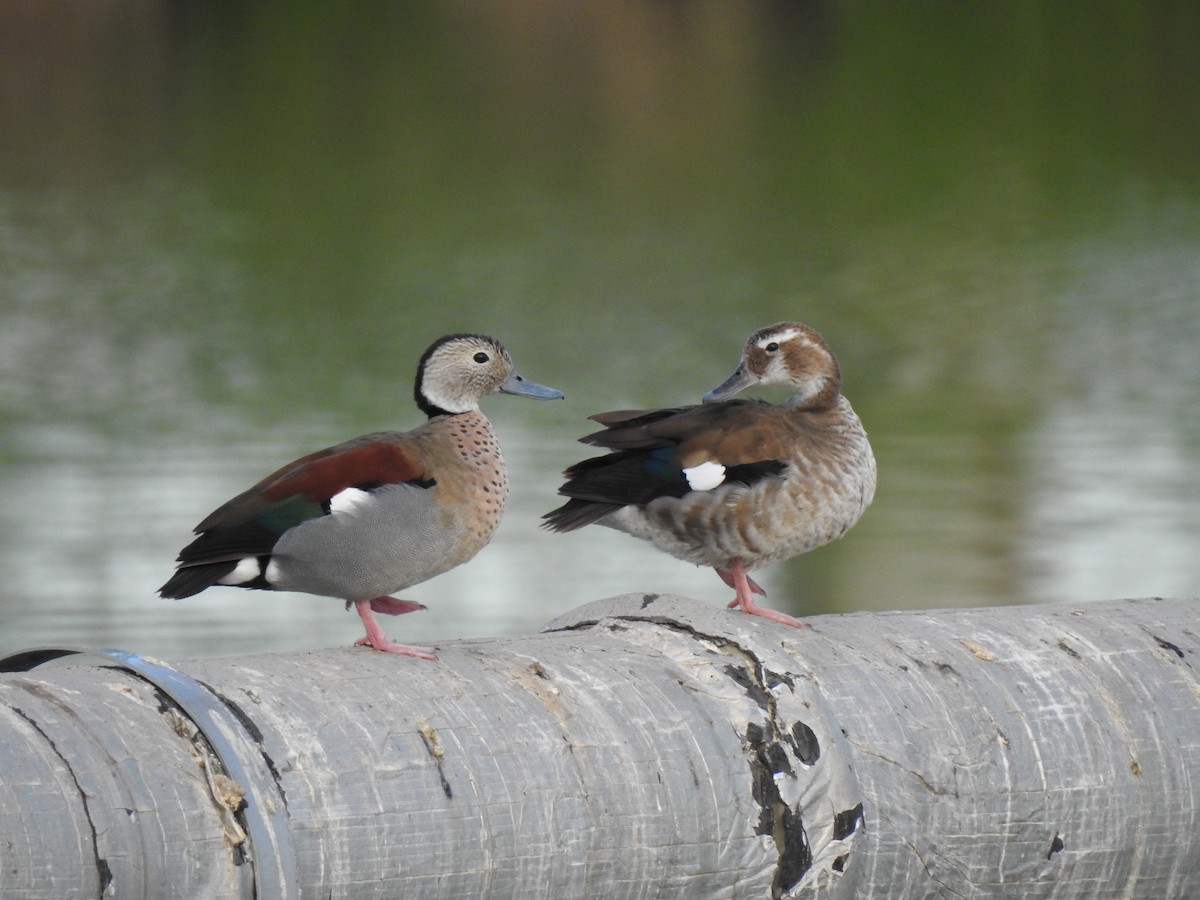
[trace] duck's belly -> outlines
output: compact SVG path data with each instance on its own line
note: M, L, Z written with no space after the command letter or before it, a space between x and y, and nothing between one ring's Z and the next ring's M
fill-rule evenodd
M472 558L487 543L494 528L465 527L439 508L432 490L397 484L382 491L380 501L306 522L284 535L276 546L267 570L267 580L278 589L349 599L366 599L393 593L432 578Z
M601 523L651 542L655 547L678 558L699 565L725 568L733 558L740 558L748 568L765 566L808 552L841 536L858 521L874 494L875 481L873 464L861 479L831 483L817 481L800 485L777 480L762 482L752 487L724 486L712 492L694 492L682 498L660 498L643 507L625 507L608 516Z

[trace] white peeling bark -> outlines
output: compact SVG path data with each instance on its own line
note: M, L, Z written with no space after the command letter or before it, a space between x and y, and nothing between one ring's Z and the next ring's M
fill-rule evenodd
M683 598L646 594L602 600L561 617L536 636L444 642L434 663L351 648L181 663L174 667L204 685L240 731L230 745L251 747L275 785L246 794L253 803L286 809L240 808L239 785L223 783L212 749L164 692L125 670L77 665L0 675L0 896L158 898L167 883L181 896L252 896L255 823L273 815L284 824L282 896L319 897L1145 897L1200 897L1200 646L1196 601L1141 600L1058 606L814 617L812 630L794 630Z

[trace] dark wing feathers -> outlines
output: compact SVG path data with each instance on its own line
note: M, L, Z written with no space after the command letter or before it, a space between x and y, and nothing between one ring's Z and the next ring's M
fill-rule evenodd
M347 488L372 489L386 484L413 483L427 487L435 483L421 464L416 450L392 433L379 433L366 436L309 454L278 470L210 514L195 530L199 536L180 553L179 561L184 567L236 560L243 557L268 555L282 534L300 523L330 513L330 499Z
M269 555L278 539L284 532L306 520L325 514L328 507L308 500L302 495L295 495L276 502L261 504L253 508L251 516L238 521L230 521L226 524L213 526L199 533L198 537L181 551L177 561L184 565L238 560L244 557Z
M306 499L302 494L260 506L256 515L243 521L217 526L202 532L177 556L178 569L160 589L162 597L183 598L195 594L214 584L234 569L238 561L246 557L258 557L265 562L283 532L304 520L318 516L327 511L327 507ZM269 587L261 579L240 585L244 587Z
M160 590L163 597L183 598L200 592L232 571L241 558L258 557L264 565L282 534L305 521L329 514L331 498L347 488L369 490L389 484L410 483L427 488L436 483L422 464L415 448L398 433L374 433L312 453L274 472L206 517L195 529L198 536L178 554L179 568ZM241 584L245 587L270 587L260 578Z
M725 478L726 484L731 482L749 486L765 478L782 476L788 465L780 460L771 459L758 462L726 467Z
M179 568L158 591L163 598L180 599L192 596L215 584L235 568L236 563L230 561L199 565L193 565Z
M195 528L198 533L258 517L278 515L276 504L283 503L285 509L296 512L298 507L285 506L293 497L301 497L315 505L304 515L280 522L285 530L304 519L327 513L329 499L345 489L354 487L368 489L387 484L416 482L427 486L432 483L413 448L391 433L379 433L366 436L309 454L278 470L216 510Z
M561 506L543 515L543 527L556 532L566 532L576 530L599 520L621 508L624 504L591 501L571 498Z
M661 446L663 438L648 427L679 414L690 412L699 407L679 407L653 410L622 410L593 415L588 418L605 426L603 430L581 437L580 442L615 449L633 449L641 447Z
M646 449L670 446L678 448L678 462L686 468L704 461L715 461L727 466L761 462L766 459L784 459L792 454L797 436L791 416L780 416L780 408L759 400L731 400L722 402L660 410L621 411L596 415L591 419L606 425L605 429L580 439L585 443L612 449Z
M585 443L612 450L609 454L585 460L568 468L559 494L570 498L567 503L544 516L546 527L556 531L573 530L600 519L625 505L643 505L661 497L682 497L691 491L683 470L708 460L726 465L725 482L749 485L764 478L782 475L794 436L787 427L779 428L778 409L760 401L736 400L697 406L655 410L624 410L598 414L590 418L607 427L581 439Z
M565 474L571 489L566 495L574 498L620 505L647 503L659 496L683 497L690 489L681 469L669 462L675 451L670 447L648 452L636 451L619 451L585 460L569 468Z

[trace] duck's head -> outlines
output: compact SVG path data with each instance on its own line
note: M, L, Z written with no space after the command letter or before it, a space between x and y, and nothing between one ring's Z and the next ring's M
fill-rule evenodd
M704 395L703 402L708 403L726 399L744 389L757 385L784 385L793 389L788 405L810 408L822 408L835 402L840 389L840 371L836 358L820 334L808 326L798 322L781 322L756 331L747 339L738 366L725 381Z
M414 393L417 406L429 416L463 413L475 409L483 397L499 392L539 399L558 399L564 396L561 391L526 380L517 371L507 351L500 342L486 335L474 334L452 334L440 338L427 349L419 361Z

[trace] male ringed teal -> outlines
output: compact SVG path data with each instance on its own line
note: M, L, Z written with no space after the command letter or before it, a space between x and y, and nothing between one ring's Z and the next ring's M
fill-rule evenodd
M197 538L179 553L177 572L159 589L163 598L186 598L214 585L311 593L338 598L355 607L367 632L357 643L382 651L434 659L433 648L392 643L385 637L372 612L397 615L425 608L422 604L387 596L430 579L470 559L489 542L505 507L509 482L494 430L477 405L483 397L499 392L540 399L562 398L563 392L525 380L516 370L506 349L492 337L475 334L452 334L436 340L420 358L414 390L415 401L428 420L410 431L371 433L307 455L283 467L215 510L196 527Z
M870 504L876 487L876 464L864 428L841 391L840 369L834 355L818 332L800 322L782 322L756 331L747 340L737 367L727 380L703 396L703 404L665 409L616 411L591 416L605 428L580 440L611 451L570 466L559 492L568 502L544 516L546 528L564 533L595 522L631 534L682 560L711 567L737 594L729 606L791 626L808 627L804 622L755 603L753 593L765 593L749 576L748 572L808 552L845 534ZM778 406L760 400L726 399L750 386L787 384L794 393Z

